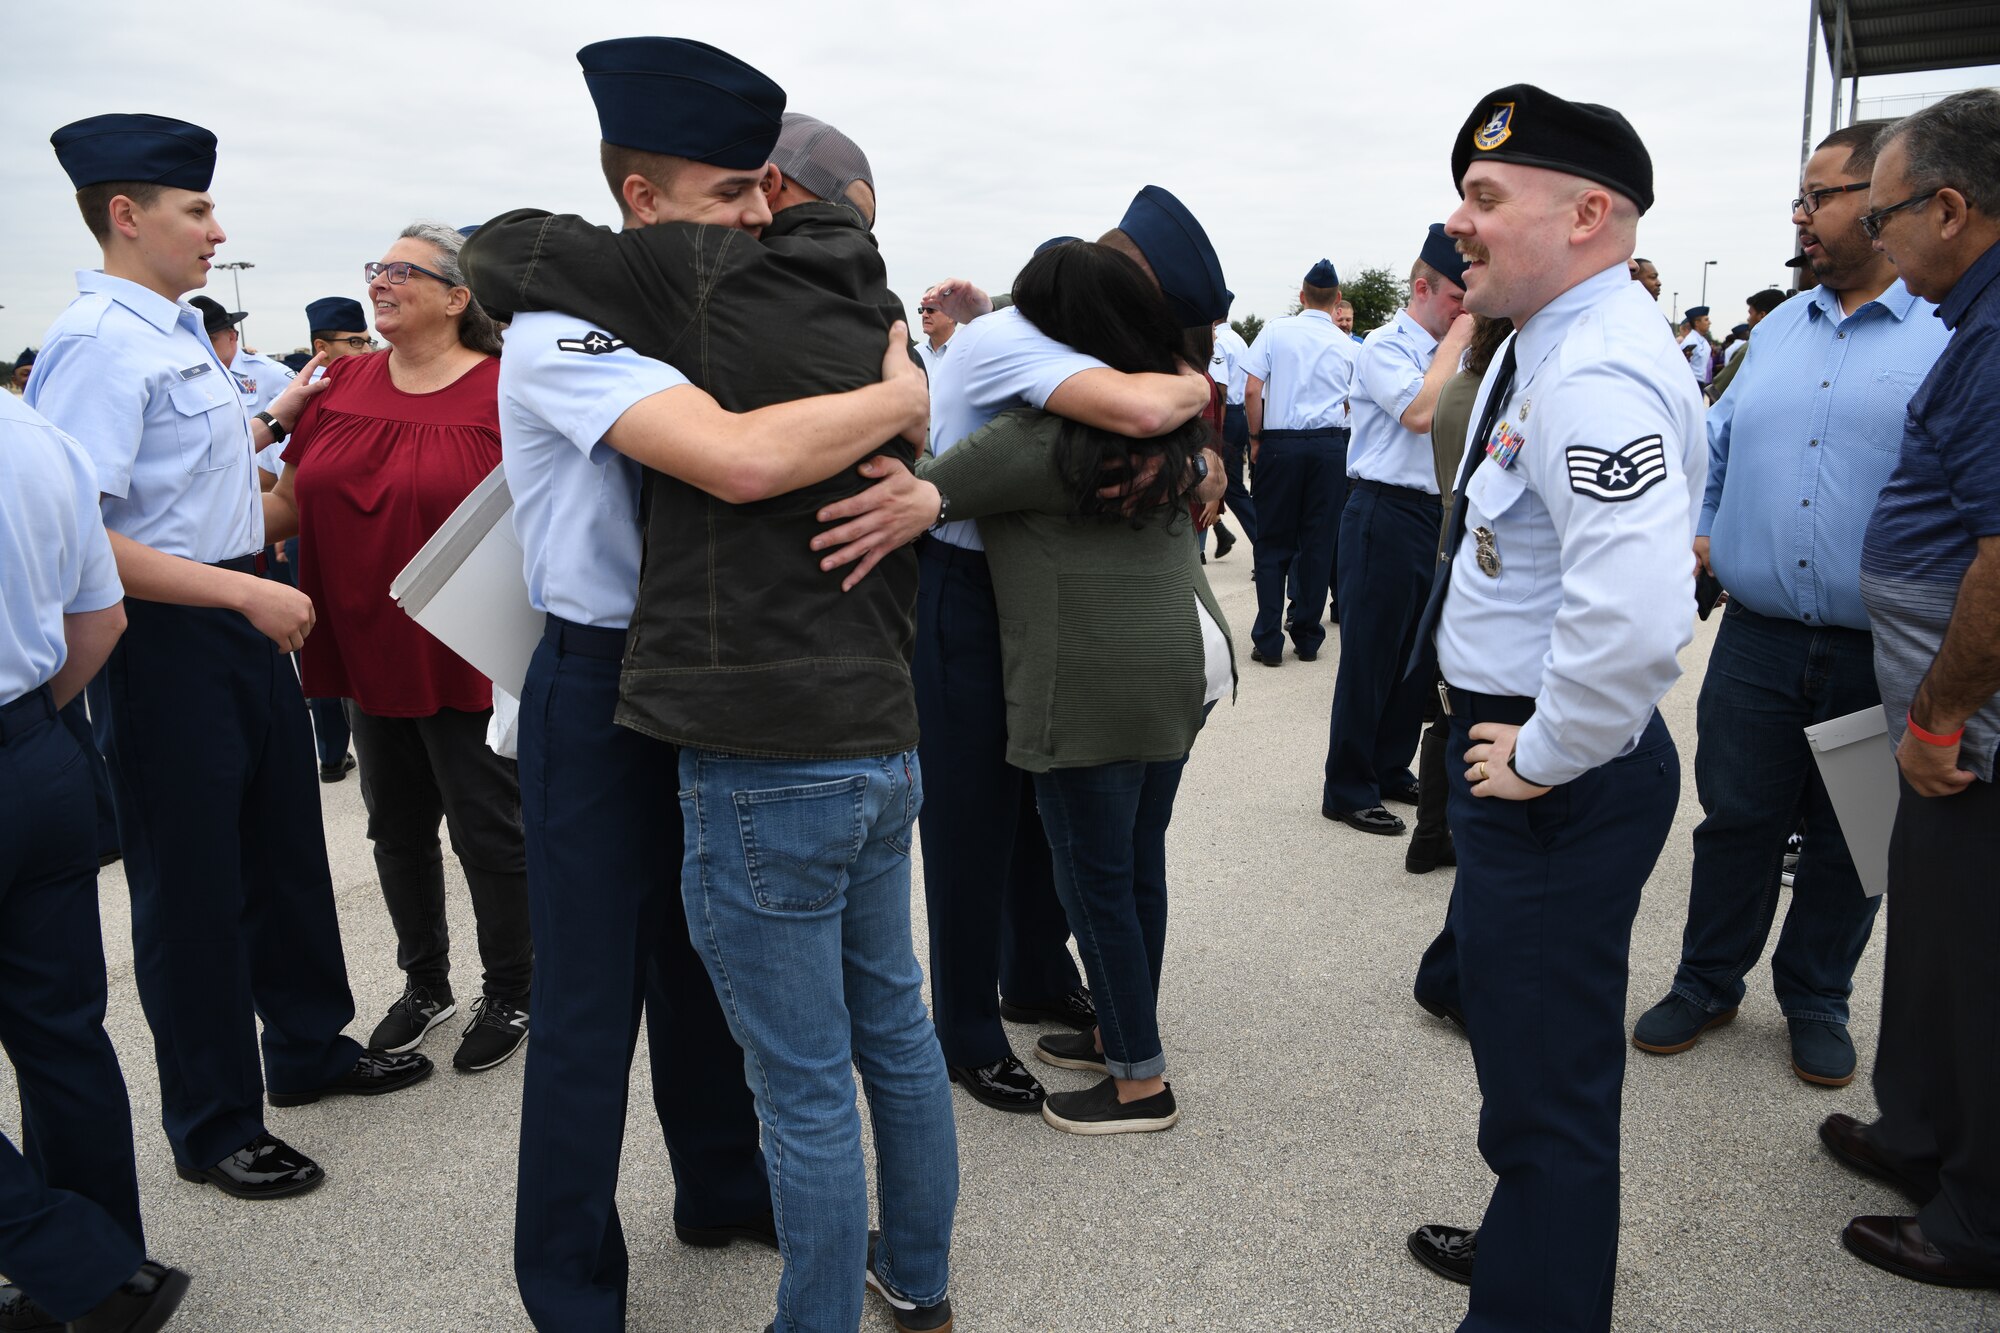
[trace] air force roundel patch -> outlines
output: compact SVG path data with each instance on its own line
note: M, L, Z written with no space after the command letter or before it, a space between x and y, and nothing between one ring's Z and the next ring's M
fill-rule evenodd
M1667 475L1663 437L1651 434L1612 451L1579 445L1569 447L1566 452L1571 488L1577 493L1605 501L1625 501L1639 497Z
M557 343L559 350L594 355L605 354L627 347L626 341L594 329L582 338L560 338Z

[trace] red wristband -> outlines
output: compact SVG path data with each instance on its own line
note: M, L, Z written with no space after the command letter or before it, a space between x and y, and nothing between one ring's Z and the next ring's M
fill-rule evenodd
M1927 731L1915 722L1913 716L1906 712L1906 727L1909 733L1922 742L1935 746L1948 748L1959 744L1964 734L1964 725L1949 735L1940 735Z

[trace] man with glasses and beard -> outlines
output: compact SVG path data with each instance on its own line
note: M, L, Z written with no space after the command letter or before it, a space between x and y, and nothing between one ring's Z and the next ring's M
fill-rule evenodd
M1775 991L1790 1028L1790 1067L1805 1082L1838 1087L1853 1079L1856 1055L1847 1031L1849 994L1880 900L1865 895L1802 728L1879 705L1870 624L1860 588L1861 545L1867 517L1896 463L1906 404L1950 337L1930 303L1913 296L1858 226L1875 154L1890 122L1869 120L1824 138L1806 165L1791 217L1818 288L1778 307L1756 330L1757 356L1744 360L1730 390L1708 415L1709 473L1693 554L1731 594L1698 699L1696 785L1705 816L1693 835L1694 863L1681 960L1668 995L1639 1018L1631 1038L1638 1049L1662 1056L1686 1052L1709 1029L1732 1020L1775 920L1785 842L1803 817L1807 834L1771 970Z

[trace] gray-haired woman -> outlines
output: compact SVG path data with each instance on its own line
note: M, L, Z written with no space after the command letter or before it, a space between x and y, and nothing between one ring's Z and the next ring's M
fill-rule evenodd
M497 401L499 332L467 288L457 263L462 237L449 227L420 223L407 228L365 273L375 325L388 350L339 359L327 367L328 388L311 401L286 445L275 503L296 506L300 541L300 587L315 603L318 625L303 650L301 667L307 696L347 699L379 879L395 930L406 989L370 1037L371 1050L409 1051L453 1012L439 822L444 821L471 890L485 989L453 1061L460 1070L488 1069L509 1057L526 1037L532 960L516 767L483 743L493 703L490 681L407 617L385 593L391 581L459 504L501 462Z

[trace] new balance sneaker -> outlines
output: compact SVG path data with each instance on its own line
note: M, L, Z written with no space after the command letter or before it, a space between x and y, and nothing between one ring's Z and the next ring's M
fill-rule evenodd
M478 1072L493 1068L511 1057L528 1037L529 1013L524 1002L491 997L483 997L475 1002L472 1022L467 1027L453 1059L454 1068L467 1072Z
M1052 1126L1070 1133L1089 1135L1155 1132L1171 1129L1178 1121L1178 1111L1170 1083L1160 1093L1131 1102L1119 1102L1115 1080L1107 1077L1092 1087L1080 1091L1049 1094L1043 1105L1043 1118Z
M934 1305L920 1306L893 1291L877 1274L875 1258L880 1231L871 1231L869 1235L865 1287L879 1297L889 1306L897 1333L950 1333L953 1328L953 1312L948 1296Z
M431 1029L444 1022L457 1012L455 1003L450 995L436 996L424 986L410 983L401 997L391 1007L369 1038L368 1049L386 1053L401 1053L414 1050Z

